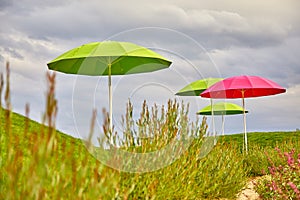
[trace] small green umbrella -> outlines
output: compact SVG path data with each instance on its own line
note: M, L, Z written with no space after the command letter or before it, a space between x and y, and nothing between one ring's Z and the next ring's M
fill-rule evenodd
M187 85L175 94L175 95L184 96L198 96L208 88L218 82L224 79L222 78L207 78L205 79L201 79L193 82ZM215 130L214 117L212 114L213 133L215 136ZM211 99L211 106L212 104L212 97Z
M111 75L122 75L140 73L150 72L166 68L170 66L171 62L155 52L149 49L128 42L106 41L101 42L96 42L83 45L73 49L59 56L47 64L49 69L69 74L76 74L94 76L108 76L109 96L109 108L110 130L112 130L112 102Z
M193 82L187 85L176 93L175 95L184 96L199 96L201 93L214 84L224 79L220 78L207 78L205 79L201 79Z
M222 102L218 102L220 103L213 104L213 106L210 105L205 107L199 111L198 110L197 114L202 115L222 115L222 133L224 136L224 115L232 115L243 114L243 109L242 107L232 103ZM247 109L244 113L248 113Z

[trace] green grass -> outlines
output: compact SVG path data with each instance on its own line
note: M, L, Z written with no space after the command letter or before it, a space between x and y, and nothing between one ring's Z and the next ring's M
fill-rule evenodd
M45 126L20 114L13 112L11 112L11 131L17 136L24 137L25 128L25 124L28 123L28 129L27 131L36 135L41 134L41 133L44 128L45 132L47 130L47 126ZM69 142L76 143L78 144L81 143L81 140L73 137L61 132L56 130L57 136L58 137L63 139ZM5 114L6 110L2 108L0 108L0 122L1 120L0 127L0 132L4 134L5 132L5 121L6 123Z
M284 132L251 132L247 133L248 142L251 149L251 145L263 147L275 147L282 144L282 143L291 142L295 142L299 141L300 135L300 131L288 131ZM244 135L243 133L241 134L226 135L223 140L227 142L233 141L236 142L241 148L243 145ZM221 138L220 139L222 140L222 136L220 136Z

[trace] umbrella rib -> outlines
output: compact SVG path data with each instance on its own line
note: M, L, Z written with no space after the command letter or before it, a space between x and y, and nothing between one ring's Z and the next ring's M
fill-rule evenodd
M128 54L126 50L121 43L116 43L120 46L119 47L123 49L124 53L124 55L128 56Z

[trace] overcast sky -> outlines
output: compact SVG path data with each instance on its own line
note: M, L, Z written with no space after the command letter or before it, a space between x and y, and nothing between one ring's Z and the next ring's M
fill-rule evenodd
M172 0L150 1L131 0L127 1L69 0L21 0L0 0L0 72L5 72L5 62L10 61L12 73L12 102L14 111L23 114L26 102L30 104L30 118L40 121L44 109L46 85L45 74L48 70L45 64L66 51L86 43L107 40L128 41L154 50L173 62L170 68L151 73L113 77L113 103L114 125L121 130L121 116L125 111L126 102L130 99L134 105L134 112L137 117L143 100L147 99L149 103L165 104L169 98L191 103L190 116L194 121L196 112L209 104L209 100L198 97L174 97L175 93L190 82L207 77L229 77L237 75L256 75L271 79L287 89L286 93L274 96L246 99L246 108L250 111L247 115L247 131L260 131L295 130L300 127L300 25L300 0L255 0L249 1L227 0L213 0L209 1L195 0ZM76 137L85 137L88 131L93 107L98 109L98 132L102 121L102 107L108 107L107 77L86 77L57 73L58 122L56 128ZM225 133L243 133L242 115L226 117ZM220 118L216 117L218 133L221 126ZM229 100L240 105L241 99Z

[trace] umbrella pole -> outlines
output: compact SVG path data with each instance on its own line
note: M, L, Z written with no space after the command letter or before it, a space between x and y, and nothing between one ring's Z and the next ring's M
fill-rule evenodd
M222 115L222 134L224 137L224 122L225 124L224 119L224 115Z
M244 128L244 132L245 146L246 154L248 154L248 145L247 138L246 123L246 119L245 106L244 91L242 91L242 98L243 112Z
M112 88L111 84L112 86L111 81L111 64L108 64L108 79L109 95L109 128L110 130L108 131L112 132Z
M214 145L216 145L216 133L215 128L214 115L213 102L212 98L210 99L211 105L212 119L213 132L214 140Z

